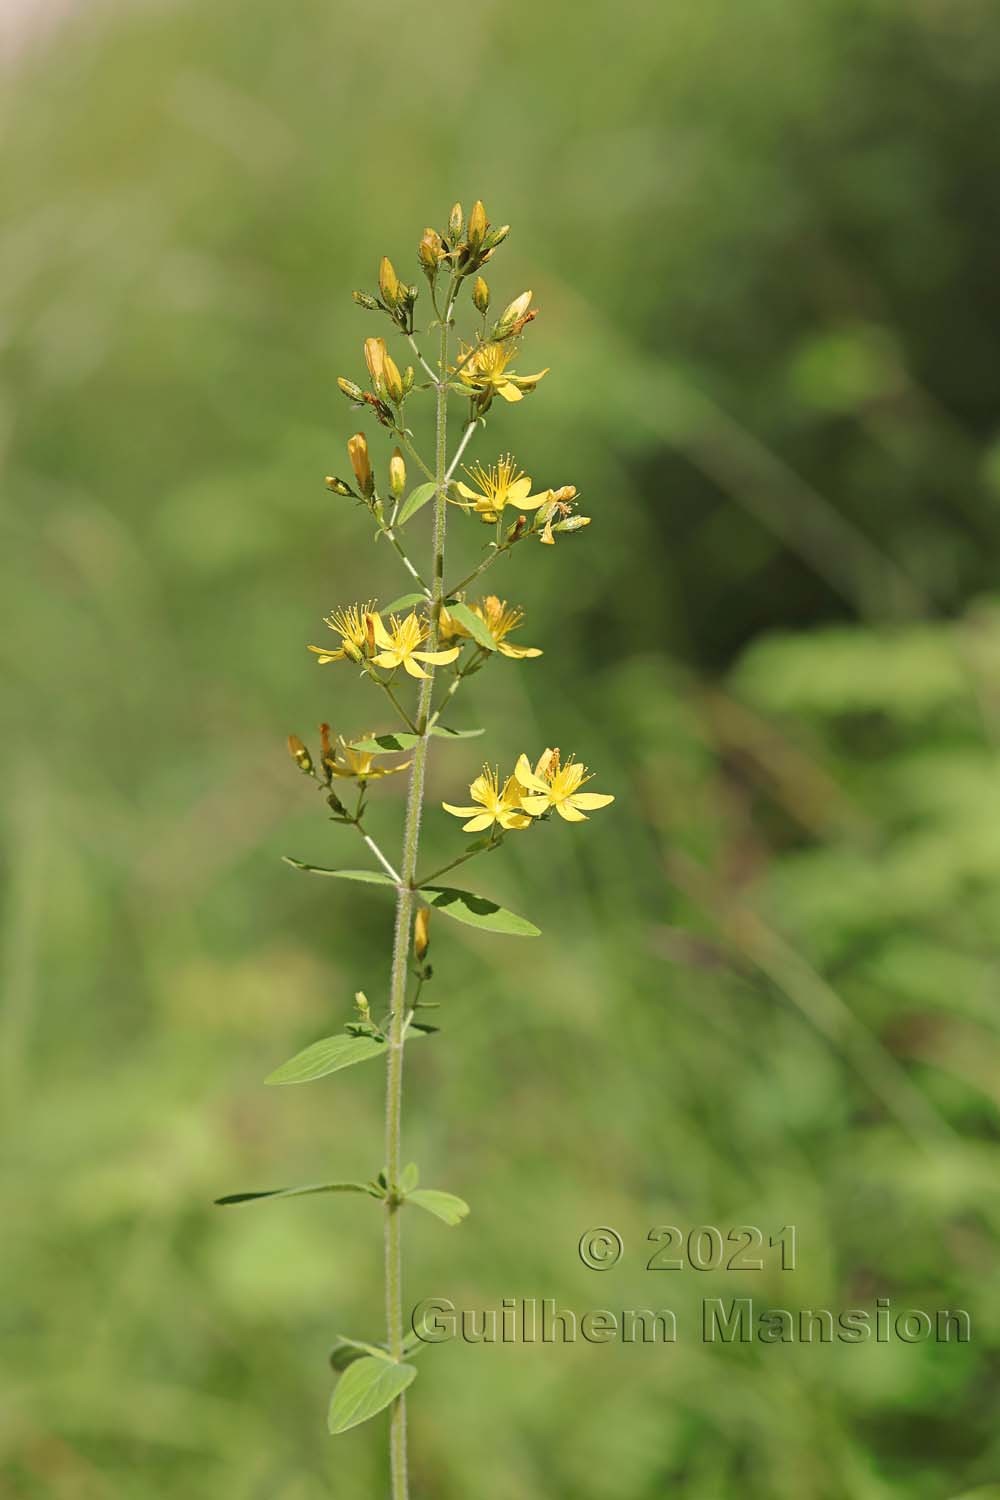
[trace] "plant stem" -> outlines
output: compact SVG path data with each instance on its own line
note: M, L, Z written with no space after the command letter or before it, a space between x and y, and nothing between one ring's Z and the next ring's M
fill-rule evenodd
M499 846L499 839L495 839L481 848L468 851L445 865L421 877L419 884L423 888L431 881L452 870L481 853L488 852Z
M386 1131L385 1159L388 1190L385 1202L384 1234L387 1341L392 1359L401 1361L403 1349L402 1227L396 1190L401 1172L401 1121L407 973L415 899L414 882L416 871L434 680L434 666L428 666L426 677L421 681L416 718L419 739L414 749L405 816L401 878L397 896L390 990L390 1022L387 1052ZM444 554L447 513L446 494L447 450L447 391L444 378L448 359L449 321L442 321L440 337L440 378L436 384L436 492L433 543L433 581L429 648L436 650L443 591ZM405 1394L398 1396L390 1408L391 1500L408 1500Z
M510 550L512 543L508 542L498 546L468 575L448 590L448 598L463 590Z

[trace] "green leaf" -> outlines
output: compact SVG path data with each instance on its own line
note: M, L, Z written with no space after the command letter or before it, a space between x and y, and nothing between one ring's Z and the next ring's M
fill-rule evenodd
M437 489L437 482L429 481L416 487L406 498L398 514L395 525L400 528L427 503L434 497Z
M380 608L380 613L390 614L419 605L427 605L432 602L425 593L411 593L399 597L388 604Z
M398 731L368 737L353 741L349 747L355 750L375 754L384 754L395 753L411 749L419 742L420 736L412 732ZM462 739L480 736L484 733L484 729L457 730L436 724L430 731L431 735L447 739Z
M459 1224L470 1212L469 1205L460 1197L443 1191L417 1188L407 1193L406 1201L421 1207L451 1226Z
M392 732L353 741L349 748L372 754L383 754L394 753L412 748L419 740L420 736L409 732Z
M354 1192L375 1196L370 1184L354 1182L334 1182L321 1184L307 1185L284 1189L229 1194L214 1201L217 1206L225 1206L262 1199L275 1198L285 1198L332 1192Z
M351 1364L367 1355L391 1362L391 1355L385 1346L352 1339L339 1334L329 1354L329 1363L336 1371L343 1371Z
M416 1367L406 1364L398 1364L380 1357L364 1356L350 1364L338 1381L331 1400L328 1417L328 1427L331 1434L336 1435L362 1423L386 1408L412 1383L417 1373Z
M539 936L541 931L535 925L486 898L453 888L427 887L421 889L420 894L427 903L460 922L486 930L510 935L527 936Z
M343 1033L318 1041L305 1048L271 1073L264 1081L268 1084L289 1084L305 1082L326 1076L342 1069L383 1054L386 1044L384 1039L367 1036L352 1036Z
M448 612L453 619L459 622L479 645L492 652L497 651L497 644L493 636L480 617L476 614L464 603L458 603L448 606Z
M283 861L294 868L310 873L360 882L384 885L395 887L395 882L387 875L379 871L367 870L337 870L310 865L289 856L283 856Z
M366 1035L354 1035L341 1033L311 1044L274 1071L264 1080L266 1084L292 1084L310 1081L327 1076L342 1069L384 1054L385 1038ZM418 1039L428 1033L421 1024L411 1022L406 1033L406 1040Z
M410 1162L401 1172L398 1186L402 1193L407 1194L417 1187L419 1179L419 1171L417 1165Z

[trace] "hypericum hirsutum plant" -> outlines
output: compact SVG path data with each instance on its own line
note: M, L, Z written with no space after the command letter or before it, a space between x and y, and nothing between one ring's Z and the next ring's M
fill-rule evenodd
M319 663L357 672L383 696L398 723L390 732L343 735L321 724L318 755L293 734L287 744L300 770L317 784L335 824L354 830L375 862L369 869L323 869L290 859L287 863L312 874L385 886L395 897L395 925L387 994L374 1006L359 989L355 1014L338 1034L310 1045L271 1075L269 1084L313 1081L372 1057L386 1062L385 1164L369 1182L333 1182L227 1196L223 1204L315 1193L361 1193L381 1202L384 1225L386 1336L378 1343L340 1337L330 1358L339 1375L329 1407L329 1430L337 1435L389 1407L392 1500L408 1496L405 1391L418 1372L410 1360L420 1346L413 1333L404 1336L402 1288L402 1219L404 1208L419 1208L454 1226L469 1212L466 1203L450 1193L419 1186L417 1166L401 1164L401 1109L405 1045L436 1030L423 1020L432 970L428 958L431 911L492 932L534 937L538 928L482 896L440 882L451 870L500 845L508 836L529 837L553 815L574 824L614 799L589 789L586 766L552 748L520 755L509 773L487 763L468 789L468 798L441 804L474 838L439 870L418 871L418 851L429 747L481 734L449 722L464 681L485 668L502 669L542 654L511 639L523 620L520 609L473 588L498 561L530 541L547 548L587 526L572 485L536 490L510 454L463 465L497 398L514 407L549 373L519 374L520 337L537 315L528 290L490 321L491 291L480 273L508 234L508 226L492 228L478 200L467 217L456 203L444 232L426 229L416 252L427 287L427 317L416 327L418 288L401 280L387 257L380 262L377 293L354 292L354 302L389 321L394 349L407 348L417 363L400 368L385 338L366 338L367 387L342 376L337 383L348 401L383 431L392 450L378 476L363 431L346 443L354 482L330 476L326 487L363 507L400 559L412 590L380 608L375 600L340 604L326 619L333 640L310 648ZM365 826L368 798L392 775L409 776L401 854L390 859ZM446 580L446 532L453 513L475 558ZM426 395L434 404L434 453L426 458L417 445L411 406ZM459 402L464 418L455 451L448 453L448 408ZM469 332L456 342L455 309L465 291L471 303ZM432 519L429 566L424 561L427 513ZM410 488L407 463L420 477Z

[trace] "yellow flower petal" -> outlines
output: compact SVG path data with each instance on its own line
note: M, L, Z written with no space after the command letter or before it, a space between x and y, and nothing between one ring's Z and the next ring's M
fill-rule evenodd
M580 792L572 796L571 801L575 807L591 810L595 810L610 804L615 800L614 795Z
M544 503L548 502L551 498L553 491L550 489L535 495L528 495L522 498L518 503L520 509L527 510L537 509Z
M481 832L491 826L494 821L493 815L487 811L471 818L468 822L463 825L463 832Z
M331 650L312 645L308 645L307 649L316 654L320 665L339 660L344 658L346 654L343 649L335 650Z
M526 755L522 753L517 760L514 774L518 782L524 787L548 795L549 788L547 783L537 774L533 771Z
M587 816L575 808L570 801L560 801L555 804L556 810L564 820L572 822L585 821Z
M462 807L442 802L441 807L454 816L466 818L472 816L479 816L481 813L481 809L477 807Z
M539 816L546 812L551 804L548 795L538 795L528 794L521 797L521 804L525 811L534 816Z
M400 663L399 653L395 650L389 649L379 653L372 658L374 664L378 665L387 669L395 669Z
M560 791L565 795L572 794L583 780L586 769L582 762L573 761L563 767L561 775L561 782Z
M372 613L366 617L372 621L374 639L379 646L385 648L391 648L394 643L381 618L377 613Z
M413 658L413 654L402 657L402 665L405 671L414 678L421 679L427 678L429 674L425 672Z
M497 819L503 829L521 829L530 825L531 818L519 812L501 812Z
M510 484L507 491L507 503L519 506L530 493L531 481L528 476L522 475Z
M497 393L507 401L511 403L519 402L523 399L521 391L507 379L496 385Z
M513 659L535 658L543 654L540 648L529 648L501 642L498 646L499 653Z
M434 665L440 665L449 663L455 660L460 653L460 647L453 647L433 652L413 651L411 655L421 661Z

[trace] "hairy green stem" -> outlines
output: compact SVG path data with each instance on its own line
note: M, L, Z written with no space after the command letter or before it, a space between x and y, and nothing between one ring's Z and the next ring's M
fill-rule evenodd
M392 1359L401 1361L403 1351L402 1228L397 1190L401 1169L401 1123L407 975L415 899L414 880L416 873L435 670L430 664L420 686L416 718L419 739L414 749L405 816L401 881L398 887L391 975L386 1104L386 1173L389 1189L385 1202L384 1234L387 1341ZM449 327L448 318L442 321L440 339L440 376L436 391L436 486L433 543L433 580L429 648L436 650L443 593L444 556L447 513L446 494L447 450L447 392L444 377L447 366ZM407 1500L408 1493L405 1395L398 1396L390 1410L391 1500Z

